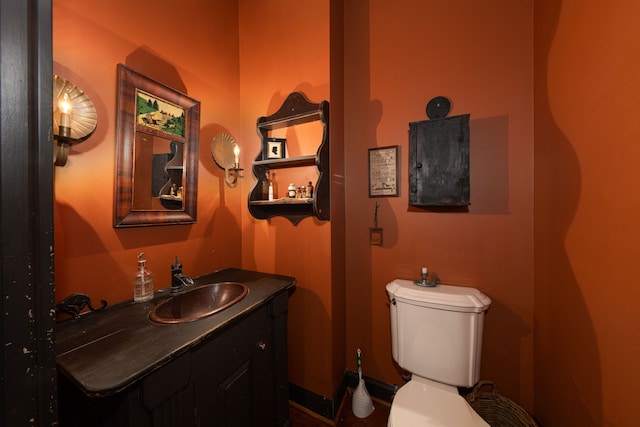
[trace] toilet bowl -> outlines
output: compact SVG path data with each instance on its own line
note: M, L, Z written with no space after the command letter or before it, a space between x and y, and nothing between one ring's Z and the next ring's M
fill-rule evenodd
M410 381L398 389L392 404L388 420L388 427L431 426L472 427L485 427L489 426L471 407L463 397L459 395L457 388L422 378L414 376Z
M412 374L411 380L398 389L392 403L388 423L389 427L439 426L465 427L488 426L486 422L478 415L458 392L457 387L470 387L478 383L484 314L492 302L488 297L475 288L446 285L431 287L418 286L412 281L397 279L386 285L390 303L392 349L393 357L398 365Z

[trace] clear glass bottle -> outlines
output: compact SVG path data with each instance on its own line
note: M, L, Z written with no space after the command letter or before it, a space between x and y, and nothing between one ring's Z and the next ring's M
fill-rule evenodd
M272 196L270 199L270 193L272 194L273 189L272 187L272 183L268 171L265 175L265 179L262 182L262 200L272 200Z
M278 184L276 179L276 175L275 171L271 171L271 180L270 178L273 197L272 199L270 198L269 200L273 200L278 199Z
M140 253L138 257L138 270L134 278L134 302L143 302L151 300L154 295L153 275L146 267L146 261L143 253Z

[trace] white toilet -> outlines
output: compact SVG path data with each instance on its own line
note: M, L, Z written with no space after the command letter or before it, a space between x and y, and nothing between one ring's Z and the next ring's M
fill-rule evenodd
M478 383L484 315L491 303L491 299L475 288L444 285L433 287L421 287L408 280L396 279L385 286L390 300L392 351L394 360L404 369L413 374L411 380L398 389L391 406L388 427L445 426L489 426L459 394L456 386L471 387Z

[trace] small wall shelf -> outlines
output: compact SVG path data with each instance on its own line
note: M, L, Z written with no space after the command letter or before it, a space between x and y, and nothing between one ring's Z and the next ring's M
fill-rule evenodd
M293 92L286 99L279 110L271 116L261 117L257 120L256 128L261 138L261 151L252 164L253 173L258 180L249 194L248 204L251 215L259 219L266 219L276 216L283 216L290 220L294 225L307 216L314 216L322 220L330 220L329 151L329 101L323 101L319 103L311 103L301 92ZM269 137L272 130L299 125L319 120L323 128L323 134L315 155L308 155L289 158L265 159L264 155ZM313 197L300 199L288 198L278 198L274 200L265 200L263 193L263 183L271 170L302 167L315 166L320 174L314 184Z

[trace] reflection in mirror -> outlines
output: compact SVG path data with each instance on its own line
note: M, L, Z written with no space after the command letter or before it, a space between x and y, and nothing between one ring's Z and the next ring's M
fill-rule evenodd
M134 167L136 178L134 182L133 197L133 210L161 210L165 209L176 210L183 210L183 176L184 166L183 157L184 143L178 142L140 132L136 132L134 152L135 154Z
M116 158L116 181L114 227L191 223L196 221L198 149L199 143L199 102L119 64L118 115L117 119L118 135Z

